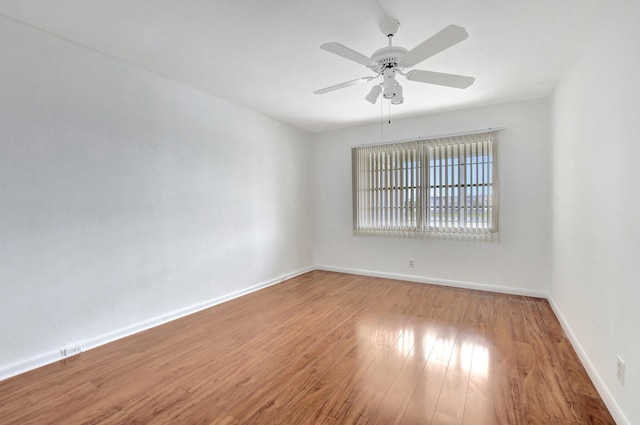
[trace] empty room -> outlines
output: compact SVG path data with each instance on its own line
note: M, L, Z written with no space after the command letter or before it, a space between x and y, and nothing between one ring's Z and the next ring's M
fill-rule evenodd
M640 109L640 1L636 0L353 0L244 0L1 0L0 13L0 424L384 424L484 425L489 424L640 424L640 286L638 279L640 188L638 120Z

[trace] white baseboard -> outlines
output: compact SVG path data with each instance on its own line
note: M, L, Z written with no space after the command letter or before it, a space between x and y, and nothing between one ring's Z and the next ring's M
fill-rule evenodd
M538 291L526 289L479 283L463 281L450 280L418 276L359 269L330 266L322 265L324 266L317 266L318 270L330 271L351 274L392 279L454 287L493 292L542 298L547 298L548 294L543 291Z
M197 312L270 286L277 284L308 272L313 271L316 267L309 267L294 272L283 275L265 282L197 304L120 329L100 335L85 341L84 350L85 351L134 334L163 324ZM55 350L0 368L0 381L35 369L58 361L62 359L60 350Z
M571 343L602 399L611 414L618 425L631 425L631 422L625 416L603 380L591 361L566 319L551 296L546 296L563 329Z

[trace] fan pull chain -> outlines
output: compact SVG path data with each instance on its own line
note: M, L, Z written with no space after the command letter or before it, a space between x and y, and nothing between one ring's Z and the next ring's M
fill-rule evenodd
M384 103L381 98L380 105L380 115L381 113L380 122L380 132L381 142L384 142L384 131L383 116L384 116L383 107Z

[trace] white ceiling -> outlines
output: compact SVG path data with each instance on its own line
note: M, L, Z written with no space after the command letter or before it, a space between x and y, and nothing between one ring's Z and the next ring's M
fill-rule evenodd
M0 13L138 66L247 107L310 132L318 132L378 121L381 113L380 103L372 105L364 100L372 84L366 83L322 95L313 95L314 90L356 78L373 74L365 67L321 50L319 46L324 42L338 41L368 56L388 42L377 28L384 15L379 5L402 23L393 43L410 49L449 24L464 26L470 34L470 38L414 68L476 76L476 84L465 90L403 81L405 103L391 108L396 117L548 96L573 49L587 33L590 19L599 0L381 0L267 0L0 0Z

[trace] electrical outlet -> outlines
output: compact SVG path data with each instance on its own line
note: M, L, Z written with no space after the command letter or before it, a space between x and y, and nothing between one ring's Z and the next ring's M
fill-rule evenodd
M409 267L412 268L415 266L415 263L413 259L409 259Z
M64 357L68 357L76 355L80 353L84 350L84 343L80 342L81 343L75 343L71 345L67 346L62 349L61 350L61 356Z
M625 371L625 363L619 355L617 358L617 378L619 382L623 385L624 385Z

